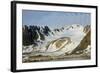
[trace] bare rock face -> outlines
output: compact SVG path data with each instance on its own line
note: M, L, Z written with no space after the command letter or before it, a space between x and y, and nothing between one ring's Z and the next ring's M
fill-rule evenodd
M72 54L78 54L83 53L84 50L90 45L91 45L91 32L90 30L80 43L73 51Z
M86 25L84 28L83 32L86 33L90 30L91 26L90 25Z

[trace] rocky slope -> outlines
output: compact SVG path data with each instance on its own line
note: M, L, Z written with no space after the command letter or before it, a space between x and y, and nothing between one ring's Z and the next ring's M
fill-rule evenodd
M78 54L83 53L86 48L88 48L89 45L91 45L91 31L89 30L86 35L81 41L79 45L72 51L72 54Z

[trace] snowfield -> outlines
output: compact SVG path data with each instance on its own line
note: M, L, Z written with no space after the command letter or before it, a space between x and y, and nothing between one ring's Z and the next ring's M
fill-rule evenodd
M28 46L23 46L23 54L26 53L30 53L31 57L32 55L34 56L38 55L49 56L55 56L64 55L66 53L70 54L80 43L80 42L84 37L84 36L87 34L83 32L84 28L82 25L76 24L72 24L74 25L68 25L58 29L60 29L60 30L59 32L55 31L52 29L52 34L51 32L49 36L45 36L45 40L44 41L40 40L40 37L38 32L37 32L39 37L38 40L40 42L37 42L38 46L33 47L34 45L35 44Z

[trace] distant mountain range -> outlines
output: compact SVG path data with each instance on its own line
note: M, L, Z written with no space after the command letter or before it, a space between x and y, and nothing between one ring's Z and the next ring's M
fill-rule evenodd
M90 45L92 44L90 44L91 40L90 36L91 30L90 25L83 26L78 24L75 24L71 25L67 25L59 28L51 29L47 26L36 26L32 25L34 26L30 26L24 25L23 28L23 53L31 53L33 55L41 54L44 55L49 55L53 56L51 55L58 56L64 54L77 54L81 53ZM37 52L39 53L34 53Z

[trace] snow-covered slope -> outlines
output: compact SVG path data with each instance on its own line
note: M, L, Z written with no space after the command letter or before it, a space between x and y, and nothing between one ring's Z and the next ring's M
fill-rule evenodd
M27 53L31 51L31 55L44 55L57 56L67 53L69 54L78 46L80 42L84 37L86 34L87 33L83 32L84 28L82 25L76 24L72 24L74 25L68 25L55 29L50 30L48 33L48 35L46 35L42 32L45 31L41 29L40 31L36 31L38 35L37 41L34 42L38 45L36 46L33 45L35 44L30 45L30 46L24 46L24 48L28 47L26 48L31 50L28 50L24 49L26 50L23 49L23 53ZM41 38L39 34L42 33L45 38L45 40L41 40L40 38ZM30 49L30 47L31 46L33 46L31 49Z

